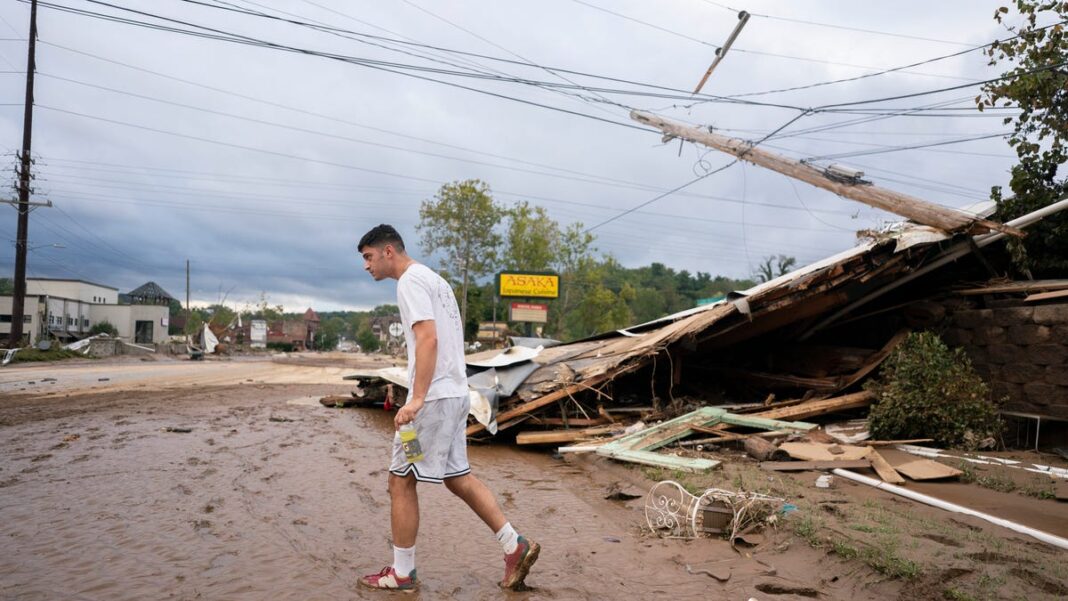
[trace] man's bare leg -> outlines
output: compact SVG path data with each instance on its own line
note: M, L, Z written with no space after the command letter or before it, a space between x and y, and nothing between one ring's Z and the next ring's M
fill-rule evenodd
M400 477L390 473L388 481L388 489L391 499L391 520L393 540L393 563L378 573L365 575L359 579L360 585L376 589L402 590L409 592L414 591L418 586L415 569L415 544L419 523L419 511L415 477L411 475Z
M507 521L492 492L476 477L470 474L466 474L458 477L446 479L445 484L448 490L463 500L495 533L503 527Z
M408 548L413 547L416 541L419 524L419 509L415 478L412 474L402 477L390 473L388 483L388 488L391 500L391 521L393 541L394 546Z
M499 584L504 587L514 589L522 584L531 567L537 559L540 549L539 545L520 536L506 519L492 492L481 481L471 474L445 480L446 487L454 494L459 497L490 527L505 553L505 576Z

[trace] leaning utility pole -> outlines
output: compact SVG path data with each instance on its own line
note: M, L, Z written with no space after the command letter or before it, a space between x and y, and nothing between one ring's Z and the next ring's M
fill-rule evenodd
M26 265L28 245L28 218L30 209L31 153L34 77L35 67L35 43L37 35L36 15L37 11L37 0L31 0L30 31L29 30L24 119L23 141L20 160L18 200L17 209L18 213L14 283L12 305L12 317L9 340L9 345L12 349L20 346L23 332L24 304L26 293Z
M830 191L836 194L895 214L922 224L950 232L982 233L996 231L1019 237L1026 235L1021 229L985 219L861 181L852 181L808 164L757 148L750 142L713 133L705 128L688 126L650 113L632 111L630 115L632 119L660 130L669 138L677 137L707 146L735 156L740 159Z

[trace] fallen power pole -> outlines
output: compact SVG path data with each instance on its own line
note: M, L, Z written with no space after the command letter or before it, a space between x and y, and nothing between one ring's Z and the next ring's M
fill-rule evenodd
M35 43L37 35L37 0L32 0L31 5L25 97L23 141L20 158L19 183L17 211L18 215L16 242L16 250L9 347L16 348L20 346L23 332L24 310L26 291L26 266L28 246L28 218L31 205L29 200L31 188L31 152L34 78L35 66Z
M629 114L633 120L649 125L662 131L671 138L676 137L710 147L735 156L740 159L830 191L836 194L906 218L916 222L950 232L960 231L975 234L995 231L1019 237L1026 235L1021 229L978 217L861 181L851 181L847 178L829 176L827 171L756 147L750 142L713 133L704 128L689 126L649 113L633 111Z

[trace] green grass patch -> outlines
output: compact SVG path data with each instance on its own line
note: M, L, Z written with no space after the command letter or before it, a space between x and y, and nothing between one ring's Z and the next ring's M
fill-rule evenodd
M78 358L83 358L87 357L79 352L61 349L52 349L44 351L34 348L30 349L21 349L13 357L12 362L34 362L55 361Z
M943 599L950 601L977 601L977 598L968 593L955 588L948 588L943 591Z

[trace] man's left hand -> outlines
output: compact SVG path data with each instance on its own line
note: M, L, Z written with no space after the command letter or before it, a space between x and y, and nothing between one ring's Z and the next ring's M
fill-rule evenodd
M417 414L422 408L425 403L423 399L417 399L413 398L397 411L395 418L395 426L398 430L402 425L413 422Z

